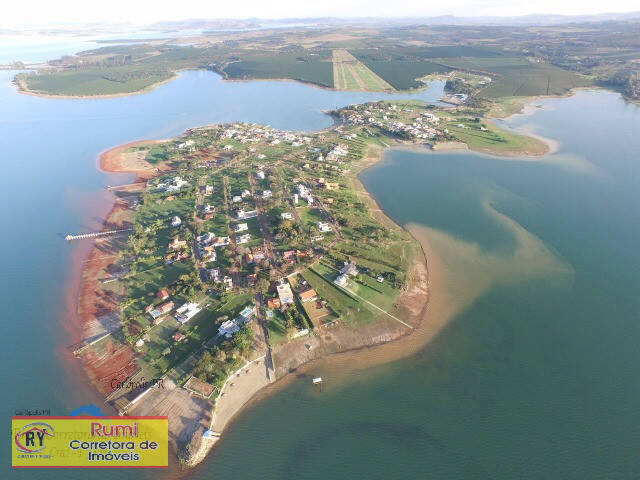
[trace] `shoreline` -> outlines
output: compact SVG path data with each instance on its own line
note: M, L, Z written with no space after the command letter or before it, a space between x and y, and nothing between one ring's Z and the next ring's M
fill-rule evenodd
M204 68L187 68L174 71L171 77L143 88L137 91L108 94L82 95L58 94L46 93L29 89L23 82L12 80L12 82L16 87L17 93L36 97L52 99L63 99L98 100L132 96L146 94L161 86L177 79L181 72L186 71L206 71L214 73L220 76L221 80L225 82L245 82L262 81L293 82L327 91L344 92L379 93L391 95L400 94L416 94L428 88L430 84L425 82L423 86L410 89L389 91L385 90L339 89L300 79L286 78L228 78L225 74L215 70Z
M239 415L259 400L287 385L300 373L305 374L318 366L339 365L348 370L362 369L396 360L413 354L433 339L453 314L448 307L442 281L433 279L446 278L446 272L434 249L409 226L401 226L381 209L374 197L367 191L359 178L362 173L383 161L387 150L394 149L410 149L410 145L398 144L385 147L370 146L349 177L353 189L365 198L372 215L382 222L407 233L415 247L409 275L410 280L398 297L397 306L409 310L411 319L404 317L413 328L409 330L396 327L395 332L371 332L368 338L376 340L349 344L344 348L332 351L314 348L311 358L296 359L289 369L276 376L274 381L260 386L241 402L232 405L226 419L219 427L221 433L237 419ZM98 157L97 168L106 173L127 173L136 175L136 181L145 180L159 174L161 170L148 164L133 166L122 157L124 150L133 146L164 141L160 140L139 140L115 146L102 152ZM92 256L97 252L105 252L95 242L87 251L84 264L73 266L82 270L72 275L78 282L75 313L77 326L83 331L94 312L79 312L80 300L83 293L93 300L98 296L89 279L99 274L105 267L104 262L92 262ZM177 461L191 467L198 464L218 441L203 441L199 439L195 452L189 451L187 459L181 458L179 451ZM117 197L103 223L103 229L113 225L114 217L118 212L118 202ZM96 376L92 377L83 361L82 368L97 394L103 394L95 383ZM132 357L129 352L124 351L119 361L128 364ZM424 146L413 147L432 154L437 152ZM190 450L191 442L176 450ZM412 297L406 294L413 289L413 308L411 312ZM373 323L379 326L381 319ZM216 417L214 412L211 427Z

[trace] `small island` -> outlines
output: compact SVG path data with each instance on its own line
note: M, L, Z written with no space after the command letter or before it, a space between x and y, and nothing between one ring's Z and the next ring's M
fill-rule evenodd
M501 155L541 155L548 149L542 141L498 129L487 117L487 108L463 106L442 109L415 100L358 104L330 112L336 123L329 129L311 133L288 132L257 124L238 123L192 128L176 139L130 143L105 152L100 159L103 170L136 173L136 183L111 188L118 198L103 228L118 233L98 238L84 269L78 307L83 340L74 350L92 382L115 410L124 415L169 415L169 439L184 467L200 462L236 413L259 391L310 361L338 352L389 342L411 333L424 318L429 296L427 261L418 241L383 213L358 180L359 172L381 160L385 148L465 148Z

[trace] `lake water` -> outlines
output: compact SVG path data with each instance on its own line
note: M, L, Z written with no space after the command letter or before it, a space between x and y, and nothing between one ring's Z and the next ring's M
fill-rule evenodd
M447 274L439 292L460 308L435 340L409 358L365 370L341 369L323 362L308 373L325 377L324 391L313 390L308 376L300 376L238 417L214 451L188 478L244 479L537 478L637 478L640 471L640 347L640 251L640 161L640 110L608 92L581 92L572 98L545 100L533 115L512 117L506 124L558 140L559 152L539 161L506 160L467 153L424 154L404 151L389 151L385 162L363 174L362 180L388 214L425 240ZM58 321L72 250L59 235L95 227L94 218L104 213L103 185L117 181L94 169L99 151L133 139L170 137L193 125L244 119L296 130L320 129L331 123L321 110L387 96L332 92L289 82L226 83L209 72L190 72L146 95L100 100L49 100L15 94L5 71L0 84L0 138L4 176L2 295L7 312L1 352L6 384L0 395L7 429L9 416L21 408L50 408L52 414L64 414L87 399L59 352L70 338ZM86 471L9 472L9 450L1 452L11 478L86 478ZM152 473L97 471L95 478L154 478ZM417 96L437 99L439 86Z
M409 95L391 95L372 93L334 92L292 82L224 82L213 72L193 71L181 73L179 78L143 95L106 99L49 99L17 94L11 82L13 72L2 71L0 75L0 139L3 176L3 206L0 210L3 232L0 241L2 255L2 303L5 307L5 329L1 338L0 360L7 385L0 393L0 404L4 413L3 425L9 430L9 417L22 409L50 409L52 415L62 415L92 399L91 392L80 388L81 372L74 371L64 347L69 345L72 337L64 326L65 282L69 277L75 246L63 241L63 234L96 229L109 208L110 197L103 186L125 181L127 175L105 175L96 169L97 154L109 147L137 139L171 137L190 127L227 121L252 121L292 130L317 130L331 125L332 121L323 111L352 103L389 98L416 98L436 102L442 92L443 83L434 83L429 89ZM51 472L10 472L16 478L51 478ZM60 478L85 478L84 473L66 472ZM10 465L9 450L5 449L1 454L5 466ZM100 474L105 478L122 478L123 472Z
M363 183L390 215L429 243L429 253L435 253L447 275L443 295L462 307L434 341L411 357L379 367L345 374L329 364L321 365L241 415L194 478L365 479L414 478L568 479L607 478L638 478L640 471L640 282L640 159L640 109L610 92L582 92L571 98L541 101L543 107L530 116L513 117L507 123L560 141L559 152L541 161L506 160L468 153L425 154L402 151L389 152L384 163L362 174ZM326 388L321 394L311 386L309 375L323 375Z

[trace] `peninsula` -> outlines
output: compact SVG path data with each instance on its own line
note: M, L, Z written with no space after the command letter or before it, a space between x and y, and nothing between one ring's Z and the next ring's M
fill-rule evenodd
M429 297L427 262L419 243L406 230L386 217L358 180L358 174L381 159L384 148L465 148L500 155L541 155L548 149L540 140L500 130L486 118L487 108L462 105L444 109L413 100L352 105L329 113L336 119L333 127L314 133L285 132L263 125L238 123L192 128L179 137L161 141L143 141L120 146L104 153L100 158L103 170L132 172L138 176L136 183L112 188L118 198L103 229L126 232L98 238L85 266L77 311L82 324L82 341L74 351L95 386L121 415L169 415L169 439L183 466L193 466L215 444L231 419L258 391L312 360L338 352L389 342L412 333L424 318Z

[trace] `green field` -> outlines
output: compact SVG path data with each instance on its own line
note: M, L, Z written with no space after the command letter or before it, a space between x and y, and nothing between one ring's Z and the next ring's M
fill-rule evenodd
M429 61L413 60L378 60L356 55L360 61L375 73L382 78L397 90L404 90L422 87L424 84L416 79L434 73L446 73L452 69L447 68Z
M134 66L126 66L115 69L91 68L79 70L29 75L22 77L29 90L55 95L71 95L84 96L117 94L137 92L172 77L172 73L166 70L151 69L147 70L142 70Z
M488 58L445 58L439 59L442 63L457 68L490 73L493 81L485 88L480 91L479 95L486 98L491 98L515 96L560 95L566 94L572 88L587 86L594 83L591 79L559 68L552 65L541 63L535 63L521 57L492 57Z
M231 79L250 79L254 78L277 79L288 78L317 84L328 87L333 87L333 69L330 51L319 51L312 54L304 52L289 52L277 53L271 52L243 54L242 59L228 64L224 69L224 73Z
M467 120L456 120L446 124L446 127L455 138L467 144L470 149L477 150L484 150L498 153L503 152L510 152L517 151L531 154L546 152L546 145L541 141L532 137L509 132L505 130L496 128L492 123L478 123ZM479 130L482 126L486 131Z

